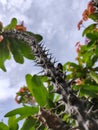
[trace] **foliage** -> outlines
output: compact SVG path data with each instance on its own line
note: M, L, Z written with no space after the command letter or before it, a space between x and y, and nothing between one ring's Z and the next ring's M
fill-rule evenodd
M49 128L55 130L72 130L76 129L83 130L90 130L92 129L97 130L98 126L98 69L97 65L98 57L98 22L97 24L98 18L97 6L94 1L90 1L86 9L83 13L83 17L78 24L78 29L80 29L83 22L88 20L90 18L95 22L90 25L83 30L82 36L86 36L86 42L83 44L77 41L76 47L77 55L75 63L71 62L68 62L63 65L60 63L55 67L55 61L51 61L51 55L49 58L47 51L41 43L42 41L42 36L27 31L23 24L17 26L17 19L15 18L12 19L10 24L8 24L5 28L1 22L0 25L0 64L0 68L5 71L6 71L4 64L5 61L11 58L11 54L12 54L16 62L23 64L24 62L24 57L35 61L39 66L43 67L44 74L40 75L34 75L26 74L26 81L27 85L20 88L19 92L17 92L15 99L17 103L22 103L23 107L13 110L4 115L8 118L8 123L7 125L0 121L0 130L36 130L46 130ZM19 128L19 121L24 120L24 122L21 128ZM32 42L32 39L35 39L35 41ZM92 124L90 129L90 123ZM77 125L76 121L78 123L78 127ZM23 39L21 38L23 35ZM88 125L87 123L88 120Z
M5 37L7 38L3 38L0 43L0 68L4 70L5 72L6 70L6 69L4 65L4 62L7 60L11 58L11 52L16 62L23 64L24 62L24 57L25 57L29 59L34 60L34 54L33 56L32 51L30 47L30 46L21 40L19 40L15 38L11 38ZM17 25L17 19L15 18L14 17L11 21L11 23L5 27L4 28L2 24L2 28L1 31L14 30L24 31L24 28L26 28L22 25ZM28 33L36 38L39 43L42 39L42 36L38 35L39 34L35 34L31 32L26 32ZM18 27L18 28L15 27L19 26Z

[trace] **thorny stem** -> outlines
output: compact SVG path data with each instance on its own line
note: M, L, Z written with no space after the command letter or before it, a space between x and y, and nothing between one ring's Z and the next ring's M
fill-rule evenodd
M69 84L68 85L64 78L64 74L55 67L55 61L51 58L51 54L50 57L46 49L47 48L44 48L43 44L37 42L36 38L35 38L27 33L26 32L14 31L5 31L7 32L2 32L3 37L9 38L15 38L19 40L22 40L28 44L32 49L32 53L35 55L36 61L37 64L42 67L45 74L46 75L49 77L55 87L55 92L56 92L62 95L63 99L63 100L65 103L66 108L66 112L68 112L72 118L76 120L78 128L78 130L98 130L98 123L96 119L93 117L89 115L91 115L90 111L88 114L87 111L88 111L87 104L89 104L89 102L88 101L83 99L79 99L75 94L73 90L71 88ZM54 129L56 130L56 128ZM61 124L62 126L62 123Z

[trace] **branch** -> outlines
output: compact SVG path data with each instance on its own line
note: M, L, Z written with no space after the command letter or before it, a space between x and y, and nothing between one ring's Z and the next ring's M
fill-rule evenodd
M75 119L79 127L79 130L98 130L98 124L95 119L87 114L88 109L85 106L85 104L89 104L89 102L88 101L83 99L79 99L75 94L73 90L72 90L70 85L68 85L64 78L64 74L60 71L59 70L55 65L55 59L54 61L51 55L49 57L49 51L48 53L45 47L44 47L42 43L37 43L37 42L36 38L32 37L32 36L25 32L15 31L8 31L6 32L2 32L3 37L4 37L8 38L6 37L17 38L18 40L22 40L28 44L32 49L32 53L35 55L36 61L37 64L42 67L45 74L46 75L47 75L52 82L55 87L55 92L56 92L62 95L64 101L66 106L66 112L68 112L73 119Z
M42 108L40 108L40 110L42 118L44 118L49 128L53 130L70 130L70 124L67 123L62 121L58 116L52 113L48 110L46 110Z

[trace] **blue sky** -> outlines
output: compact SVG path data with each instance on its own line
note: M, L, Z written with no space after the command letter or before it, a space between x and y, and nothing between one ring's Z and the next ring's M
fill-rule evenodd
M81 35L82 31L78 31L77 28L77 24L82 17L81 15L83 11L86 7L89 0L0 0L0 21L2 21L5 25L9 23L11 19L11 18L15 17L18 19L19 23L20 24L22 20L23 20L28 30L42 35L44 39L45 46L50 49L50 52L54 55L52 56L56 57L59 62L64 63L68 61L74 61L76 54L75 49L75 45L77 41L82 41L83 39ZM0 119L3 119L3 115L8 111L18 106L15 102L14 100L15 94L19 89L19 87L23 86L25 83L25 75L29 73L35 74L36 73L40 71L40 69L35 67L33 62L29 60L25 59L25 63L23 65L17 64L13 59L9 61L4 62L7 68L7 72L6 73L1 70L0 71L0 93L1 91L0 98Z

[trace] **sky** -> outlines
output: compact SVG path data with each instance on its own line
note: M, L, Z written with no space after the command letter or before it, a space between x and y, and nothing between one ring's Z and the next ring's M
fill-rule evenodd
M83 11L86 7L89 0L0 0L0 21L2 21L6 26L14 16L15 17L17 18L19 22L20 25L22 20L28 31L32 31L34 33L41 34L43 37L43 41L46 47L50 49L50 51L57 60L63 64L68 61L75 61L76 54L75 47L76 42L81 41L83 41L83 37L81 36L82 32L82 30L79 31L77 28L77 23L81 20ZM6 61L5 63L7 70L7 72L2 72L4 71L0 70L0 120L3 119L4 114L10 110L11 110L17 107L20 107L20 105L17 105L14 100L15 96L15 94L19 89L21 86L25 85L25 75L29 73L32 74L37 74L40 70L40 68L36 67L32 61L30 60L25 59L25 63L21 65L21 64L16 63L13 58L9 61Z

